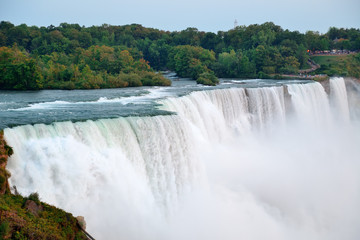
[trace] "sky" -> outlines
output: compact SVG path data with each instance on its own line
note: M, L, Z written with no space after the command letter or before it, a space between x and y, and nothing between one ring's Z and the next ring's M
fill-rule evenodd
M9 21L16 25L24 23L28 25L45 26L53 25L57 26L61 23L77 23L83 26L101 25L105 23L112 25L123 25L135 23L148 27L171 31L180 31L190 27L194 27L201 31L207 31L211 32L226 31L233 28L235 19L239 25L261 24L265 22L273 22L283 28L304 33L309 30L326 33L330 27L360 28L360 0L270 0L172 0L103 0L99 1L89 0L0 0L0 21Z

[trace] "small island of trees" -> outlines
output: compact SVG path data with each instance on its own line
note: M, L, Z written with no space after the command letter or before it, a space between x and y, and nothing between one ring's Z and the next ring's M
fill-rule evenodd
M299 70L309 68L310 52L325 51L334 48L353 52L340 65L323 63L316 73L325 73L329 75L340 75L360 78L360 29L330 28L326 34L309 31L304 34L294 31L285 30L271 22L246 26L240 26L225 32L221 31L217 33L199 31L195 28L172 32L149 28L136 24L121 26L107 25L86 27L75 24L63 23L56 27L52 25L45 27L29 26L22 24L17 26L3 20L0 24L0 89L22 90L51 89L77 89L110 88L141 86L167 86L172 83L158 72L165 70L175 71L179 77L191 78L202 84L213 85L218 84L218 78L270 78L284 74L298 74Z

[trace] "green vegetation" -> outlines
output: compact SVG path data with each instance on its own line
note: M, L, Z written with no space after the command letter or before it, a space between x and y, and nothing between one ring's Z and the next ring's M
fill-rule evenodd
M14 46L12 48L4 47L0 47L0 89L6 89L23 90L28 89L33 90L45 88L48 89L83 89L106 88L151 85L161 85L166 86L170 85L170 81L161 75L154 72L143 58L138 59L134 59L128 50L123 50L105 46L93 46L86 50L80 49L74 54L70 54L53 52L49 55L45 55L37 56L36 59L30 58L26 52L20 51L18 47Z
M343 62L349 58L349 56L347 55L321 55L319 56L312 56L311 59L315 61L317 64L321 65L338 64Z
M0 89L4 89L27 90L25 89L35 90L41 88L41 75L35 60L29 57L25 54L15 47L11 48L4 47L0 47Z
M313 56L312 58L316 63L320 64L320 68L315 71L315 73L320 74L325 74L329 76L347 76L351 77L360 78L360 53L357 54L345 55L318 56Z
M8 235L10 232L9 222L7 221L5 221L1 223L0 226L0 235L1 239L5 239L3 238Z
M216 85L218 82L218 80L214 74L210 69L212 64L216 61L215 54L214 52L198 47L187 45L175 46L169 54L169 60L168 65L171 69L175 70L177 74L181 77L196 79L198 83L209 85Z
M86 237L79 227L76 219L71 214L67 213L60 209L41 202L38 193L32 193L27 197L23 197L19 195L11 195L7 179L10 177L10 173L6 170L6 166L8 157L13 154L12 148L8 146L4 138L2 129L0 131L0 215L0 239L60 239L87 239Z
M126 87L148 85L170 85L169 81L154 71L169 70L175 71L180 77L186 77L197 80L202 73L213 73L218 77L255 78L265 78L274 74L296 74L298 70L307 68L309 56L306 50L319 51L335 49L344 49L352 51L360 51L360 29L330 28L327 34L309 31L304 34L294 31L284 30L280 27L270 22L259 25L240 26L225 32L211 33L199 31L195 28L190 28L177 32L168 32L141 26L136 24L121 26L114 26L106 24L100 26L82 27L77 24L62 23L58 26L38 27L23 24L16 26L9 22L1 21L0 26L0 89L62 89ZM352 69L346 70L347 74L352 74Z
M200 74L196 81L197 81L198 84L210 85L213 86L219 83L219 81L217 77L215 76L213 72L204 72Z
M53 206L51 206L45 203L37 202L37 206L41 206L41 210L39 210L38 214L30 211L26 204L27 202L32 196L25 198L19 195L3 194L5 195L0 195L0 239L87 239L77 226L77 220L70 214Z
M2 194L8 192L9 192L7 180L10 176L10 173L5 169L7 162L8 157L12 155L13 153L13 149L9 146L7 144L3 136L3 130L0 130L0 194Z

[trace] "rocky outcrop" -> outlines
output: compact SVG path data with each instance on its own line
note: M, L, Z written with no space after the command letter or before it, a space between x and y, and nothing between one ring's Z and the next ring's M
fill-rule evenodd
M9 176L10 178L10 173L6 170L7 160L8 162L8 157L12 155L13 153L13 151L11 147L7 145L6 140L5 142L3 131L0 131L0 194L3 194L10 191L8 181Z
M37 203L31 200L27 200L25 203L25 207L28 211L34 215L34 216L39 217L39 215L43 210L43 208L41 204L37 204Z
M38 193L31 193L28 197L24 197L17 193L15 185L13 186L15 194L11 194L8 182L10 175L6 168L8 157L13 154L13 149L9 146L7 144L4 138L4 134L2 130L0 130L0 239L27 239L31 240L44 239L55 239L53 240L69 239L73 240L78 239L93 239L89 234L85 232L86 224L84 218L78 220L69 213L40 201Z
M327 94L330 94L330 81L329 79L325 79L327 80L320 81L321 86L322 85L324 89Z
M86 225L85 218L82 216L78 216L77 218L76 216L76 221L77 219L78 223L83 230L86 230Z
M42 239L63 240L67 239L72 240L84 240L89 239L83 231L78 225L78 221L73 215L55 207L39 201L28 199L32 197L23 197L20 195L15 195L8 193L0 195L0 239L24 239L35 240Z

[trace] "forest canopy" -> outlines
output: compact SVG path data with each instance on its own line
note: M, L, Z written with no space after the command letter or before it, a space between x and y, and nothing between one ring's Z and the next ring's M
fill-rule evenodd
M164 70L175 71L179 77L188 77L203 83L212 85L218 82L217 77L246 78L262 78L277 74L295 74L300 69L308 68L309 51L322 51L334 49L353 51L360 51L360 29L330 28L326 34L310 31L303 34L297 31L285 30L271 22L246 26L239 26L228 31L220 31L216 33L199 31L195 28L188 28L182 31L169 32L151 28L146 28L137 24L121 26L107 25L86 27L75 24L62 23L58 26L51 25L47 27L28 26L23 24L17 26L3 20L0 24L0 89L44 89L106 88L151 85L171 85L170 81L157 72ZM353 57L355 61L360 57ZM351 74L353 70L346 73Z

